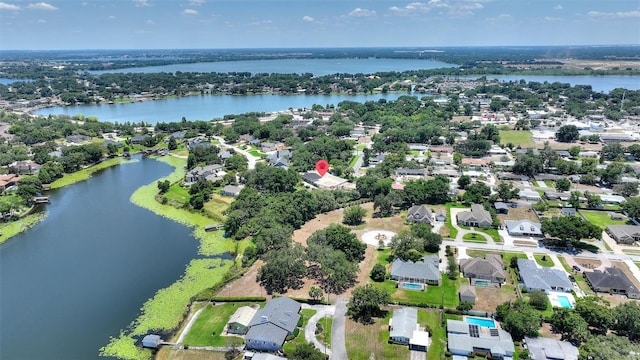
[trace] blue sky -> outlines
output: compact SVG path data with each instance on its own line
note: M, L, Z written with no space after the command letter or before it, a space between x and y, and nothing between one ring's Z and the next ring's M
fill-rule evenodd
M311 47L476 46L509 45L591 45L640 44L640 0L435 0L413 1L369 0L67 0L0 0L0 49L30 49L37 50L62 49L240 48Z

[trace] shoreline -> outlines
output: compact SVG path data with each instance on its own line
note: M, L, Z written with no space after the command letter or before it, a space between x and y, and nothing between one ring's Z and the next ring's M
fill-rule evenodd
M239 256L229 261L214 256L237 251L241 254L248 241L238 242L232 239L224 238L222 232L205 232L204 227L211 224L212 220L203 215L159 203L155 198L157 191L156 182L165 179L176 181L184 176L183 166L187 160L173 157L161 157L154 160L164 162L175 168L172 173L140 188L129 197L131 202L156 214L193 228L193 236L200 242L198 255L205 257L191 259L187 265L184 273L178 280L167 287L158 290L153 297L144 303L139 314L126 329L122 329L118 337L111 337L108 344L100 349L100 356L105 356L135 360L152 358L152 353L137 346L137 337L155 331L162 333L171 333L178 329L184 320L193 297L204 290L217 286L223 282L233 267L238 266Z

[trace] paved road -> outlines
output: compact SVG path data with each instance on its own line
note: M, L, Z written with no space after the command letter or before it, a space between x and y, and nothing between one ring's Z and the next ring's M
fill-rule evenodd
M248 162L248 168L251 169L255 169L256 162L260 160L260 158L254 156L248 152L234 145L227 144L223 138L222 137L214 136L213 138L220 142L221 145L232 148L233 149L238 153L243 155L247 158Z
M347 307L346 309L347 299L337 299L331 334L332 351L330 360L343 360L348 359L346 350L345 335L345 326Z
M319 321L323 324L322 320L325 316L329 317L333 317L335 313L336 306L332 305L316 305L310 306L303 303L303 308L313 309L317 311L308 321L305 327L305 340L310 343L311 343L319 350L325 354L331 356L332 352L329 348L320 342L315 335L316 325ZM332 342L333 340L333 334L332 336Z

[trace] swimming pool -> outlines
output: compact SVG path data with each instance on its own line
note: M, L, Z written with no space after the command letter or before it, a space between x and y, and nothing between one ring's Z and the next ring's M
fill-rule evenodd
M496 328L495 321L491 319L486 318L482 318L472 317L466 316L464 321L470 324L479 325L477 326L492 328Z
M411 290L422 290L424 287L424 285L416 283L403 283L402 286L403 288Z
M558 296L557 297L558 301L563 308L573 308L573 306L570 301L566 296L562 296L560 295Z
M490 282L485 280L476 280L475 283L476 286L481 286L485 287L490 285Z

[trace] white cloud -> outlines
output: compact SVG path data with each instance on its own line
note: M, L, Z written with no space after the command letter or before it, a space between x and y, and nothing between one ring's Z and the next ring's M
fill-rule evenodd
M586 14L590 17L601 17L622 18L628 18L639 17L640 19L640 11L636 10L635 11L619 12L607 12L591 11Z
M361 17L367 17L376 16L376 12L365 9L360 8L356 8L348 14L348 16Z
M302 19L303 21L308 22L313 22L315 19L312 17L308 16L304 16Z
M191 16L198 15L198 11L191 9L186 9L181 13L186 16Z
M562 10L564 9L562 5L558 5L553 8L555 10Z
M273 24L273 21L271 20L258 20L260 21L255 21L247 23L247 26L260 26Z
M133 0L134 3L136 7L145 7L150 6L150 4L148 0Z
M543 18L545 19L543 20L551 22L559 21L562 19L557 17L551 17L547 16Z
M147 19L145 23L149 25L154 25L155 23L154 21L149 19L148 21Z
M416 15L428 13L432 10L437 9L448 9L449 14L455 16L460 16L473 15L475 10L485 8L482 4L484 2L490 2L494 0L430 0L426 2L412 2L403 7L394 6L389 8L390 12L400 15Z
M47 22L43 19L39 19L38 21L37 19L37 23L44 24Z
M202 5L207 1L205 0L188 0L188 3L192 5L198 6Z
M0 2L0 10L18 10L20 9L19 6L2 2Z
M32 3L26 6L27 9L38 10L47 10L49 11L54 10L58 10L59 9L50 4L44 2L41 2L37 3Z
M112 15L108 16L108 19L115 19L116 17Z

